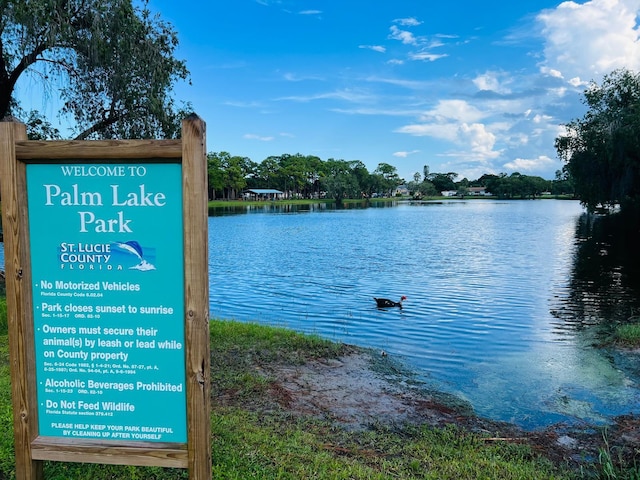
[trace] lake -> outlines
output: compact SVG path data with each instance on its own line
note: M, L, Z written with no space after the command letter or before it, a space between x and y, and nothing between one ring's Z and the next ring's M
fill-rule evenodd
M612 326L639 311L640 260L635 252L638 241L609 220L586 215L578 202L558 200L504 201L482 200L431 202L400 202L381 207L336 209L322 205L276 207L271 205L214 211L209 219L211 316L279 326L385 352L414 370L427 387L453 394L469 402L479 415L534 429L558 422L608 423L613 416L639 410L640 362L637 355L601 345ZM403 309L378 310L372 297L398 298L407 295Z

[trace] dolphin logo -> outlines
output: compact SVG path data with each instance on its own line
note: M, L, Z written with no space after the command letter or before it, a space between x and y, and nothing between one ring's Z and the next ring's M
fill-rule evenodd
M155 266L148 262L144 257L143 253L143 249L137 241L132 240L125 242L114 242L111 244L121 251L127 253L136 257L139 262L135 265L129 268L131 269L135 269L143 271L156 270Z

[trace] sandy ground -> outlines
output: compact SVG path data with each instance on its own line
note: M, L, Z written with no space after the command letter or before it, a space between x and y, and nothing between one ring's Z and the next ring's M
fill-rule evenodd
M404 373L391 368L381 373L380 366L386 362L386 356L355 350L337 359L309 362L300 366L282 365L268 365L259 367L263 374L272 379L271 390L273 396L281 406L293 413L315 416L336 422L349 429L356 430L379 424L400 426L404 424L440 426L455 424L482 435L489 441L507 441L531 444L534 449L554 461L576 465L584 462L597 460L599 449L604 448L602 430L588 425L577 426L556 425L544 430L531 432L522 430L513 425L479 418L461 404L435 393L426 392L411 383ZM640 420L634 416L619 417L614 424L607 428L606 437L613 454L628 461L640 456Z

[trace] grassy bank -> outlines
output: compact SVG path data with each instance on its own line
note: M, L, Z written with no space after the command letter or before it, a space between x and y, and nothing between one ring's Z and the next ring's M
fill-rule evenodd
M640 346L640 318L634 317L631 322L617 327L614 333L615 341L628 347L636 348Z
M294 415L274 397L275 380L264 374L266 365L284 364L296 367L318 359L328 361L354 349L313 336L297 334L289 330L228 321L211 321L211 329L213 409L211 418L213 471L215 479L298 479L303 478L326 479L552 479L575 478L537 455L528 445L490 440L456 427L437 428L426 426L372 426L364 431L350 431L337 424L308 415ZM186 479L185 470L48 462L45 466L45 478L59 480L155 479L160 480ZM11 411L7 335L0 331L0 480L13 478L12 416ZM621 475L614 478L633 478Z

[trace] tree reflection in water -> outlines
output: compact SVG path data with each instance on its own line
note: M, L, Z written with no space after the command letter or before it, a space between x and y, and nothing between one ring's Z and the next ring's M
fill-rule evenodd
M566 323L564 328L569 327L579 330L594 325L602 327L600 333L606 335L618 324L628 322L631 317L640 315L640 235L638 229L638 223L616 214L606 216L600 215L582 214L577 221L575 238L576 248L568 291L560 306L554 311L554 315Z

